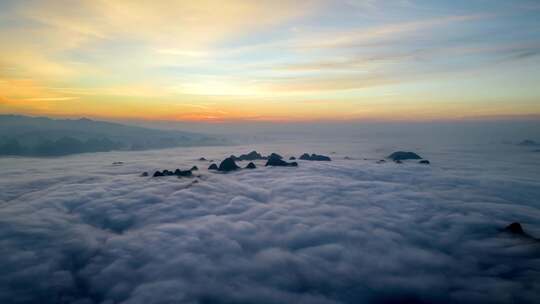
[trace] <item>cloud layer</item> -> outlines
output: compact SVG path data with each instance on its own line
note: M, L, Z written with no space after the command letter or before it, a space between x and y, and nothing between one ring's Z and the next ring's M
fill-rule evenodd
M520 221L531 235L540 236L539 180L533 170L527 173L525 166L538 166L540 160L535 153L523 154L521 160L510 161L502 155L486 156L477 150L417 151L432 161L431 167L415 164L375 164L373 160L361 160L387 155L388 149L374 146L368 149L355 145L356 153L348 154L354 160L342 160L347 148L337 152L330 163L301 161L298 168L261 168L228 174L214 174L201 169L199 177L188 179L139 177L140 172L164 168L207 167L197 160L200 156L217 159L232 153L247 152L251 147L161 150L148 152L88 154L56 159L1 159L2 175L0 182L0 302L5 303L301 303L532 303L540 296L539 244L502 235L498 229L513 221ZM307 146L275 145L257 147L263 154L274 151L297 156L302 152L309 152ZM113 161L125 161L124 165L112 166ZM482 170L476 160L483 159Z

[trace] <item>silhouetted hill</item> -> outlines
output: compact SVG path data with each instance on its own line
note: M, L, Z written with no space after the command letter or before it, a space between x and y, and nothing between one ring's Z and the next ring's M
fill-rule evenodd
M0 115L0 155L53 156L87 152L97 152L117 150L137 150L154 149L187 146L216 145L225 143L223 139L196 133L168 130L160 130L119 124L101 121L96 121L84 118L75 120L67 119L52 119L44 117L31 117L16 115Z

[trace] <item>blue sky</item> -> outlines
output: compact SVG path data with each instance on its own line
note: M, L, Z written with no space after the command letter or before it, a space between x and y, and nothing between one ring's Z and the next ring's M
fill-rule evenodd
M536 1L293 1L239 1L154 1L150 2L122 1L3 1L0 5L0 112L57 116L82 116L158 120L235 121L241 120L290 121L319 120L411 120L540 115L540 59L540 4Z

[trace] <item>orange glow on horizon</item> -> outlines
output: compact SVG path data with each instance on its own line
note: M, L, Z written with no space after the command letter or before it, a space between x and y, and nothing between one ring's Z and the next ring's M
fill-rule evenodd
M50 116L212 122L251 121L290 122L296 121L407 120L415 121L455 119L470 119L474 117L528 117L540 115L540 59L534 39L535 32L524 31L511 42L485 34L487 23L502 35L509 33L508 24L519 26L528 15L518 7L512 16L490 11L441 10L440 14L419 15L415 7L405 5L398 10L400 18L390 18L395 8L384 3L360 6L338 1L244 1L240 0L191 2L161 0L149 2L116 1L112 2L81 1L64 5L48 0L35 2L15 2L0 11L0 64L0 113ZM481 41L469 41L471 36L488 38Z

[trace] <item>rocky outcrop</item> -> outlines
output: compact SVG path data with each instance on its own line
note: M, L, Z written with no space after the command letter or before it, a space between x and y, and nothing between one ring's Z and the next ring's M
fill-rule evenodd
M261 155L261 154L256 151L252 151L247 154L243 154L237 157L233 155L230 157L232 158L236 161L246 161L261 160L266 159L268 158Z
M519 222L514 222L500 230L504 233L506 233L513 236L522 238L524 240L540 243L540 239L536 238L525 232L525 231L522 226Z
M524 235L525 233L520 223L518 222L514 222L504 228L503 230L506 232L512 233L513 234Z
M299 158L301 160L310 160L310 155L307 153L302 154Z
M284 158L280 155L276 153L272 153L266 158L268 159L272 158L277 159L282 159Z
M298 166L298 163L296 162L287 162L283 160L282 160L281 156L278 155L273 153L268 159L267 164L266 162L265 166L279 166L290 167L294 167Z
M236 170L240 168L236 165L235 160L231 157L224 159L220 164L218 168L218 171L224 172L228 172Z
M163 176L173 176L174 174L174 172L170 171L166 169L162 171Z
M389 155L388 158L393 160L396 161L400 161L414 159L412 160L423 159L419 155L413 152L398 151Z
M174 175L181 177L185 177L192 176L192 171L190 170L183 170L177 169L174 171Z
M421 160L420 159L419 164L423 164L428 165L430 164L430 161L428 160Z
M540 146L540 143L537 142L533 140L527 139L525 140L524 140L517 145L522 146L535 147Z
M162 171L156 171L153 175L153 177L174 176L183 177L187 177L192 176L192 171L190 170L182 170L177 168L175 171L170 171L166 169ZM143 172L142 176L148 176L148 174L147 172Z
M214 163L212 164L208 167L208 170L217 170L219 169L218 166Z
M301 155L299 159L303 160L316 161L331 161L331 158L327 156L323 155L314 154L314 153L310 155L307 153L305 153Z
M251 162L244 168L249 169L256 169L256 165L252 162Z

